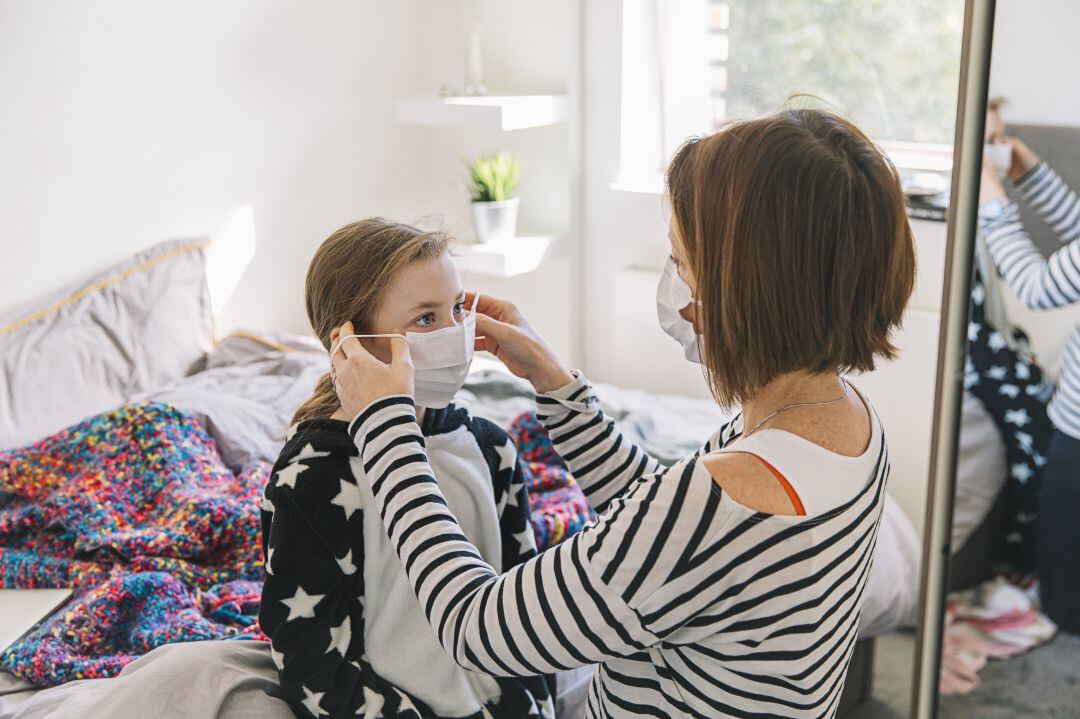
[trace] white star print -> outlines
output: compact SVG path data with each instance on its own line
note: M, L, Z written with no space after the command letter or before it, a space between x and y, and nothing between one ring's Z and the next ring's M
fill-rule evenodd
M981 327L978 323L970 322L968 329L968 342L975 342L978 338L979 331Z
M270 653L272 660L274 664L279 670L283 669L284 663L284 655L276 650L271 643L270 649Z
M1002 380L1006 377L1007 369L1003 366L995 365L986 370L986 375L992 379L997 380Z
M1014 364L1015 373L1018 379L1025 380L1030 379L1030 366L1024 362L1019 361Z
M340 559L336 558L336 561L344 574L349 575L353 574L358 570L352 560L352 553L351 548L344 557Z
M328 714L320 705L322 698L326 692L312 692L306 686L302 686L305 698L302 702L309 713L316 717L324 716Z
M362 503L362 497L358 486L340 479L340 489L338 493L330 503L342 507L347 521L355 511L361 509Z
M1011 466L1011 476L1015 479L1022 483L1026 483L1033 475L1033 470L1026 464L1018 463Z
M267 553L266 561L264 565L266 573L272 575L273 573L271 564L272 562L272 556L274 551L274 547L269 547Z
M311 443L307 443L302 449L290 462L295 463L304 460L329 456L330 452L328 451L316 451Z
M512 535L519 544L522 553L529 549L535 548L535 539L531 527L526 526L526 529L521 532L515 533Z
M1004 336L999 332L996 331L991 333L987 341L988 347L993 351L999 351L1007 346L1007 342Z
M261 498L261 510L272 514L274 511L274 506L270 499L264 495Z
M1015 399L1019 393L1019 389L1016 385L1012 384L1004 384L999 387L999 394L1003 394L1013 399Z
M399 712L404 713L411 710L415 713L420 714L409 697L399 691Z
M1024 408L1022 408L1015 410L1005 410L1004 422L1014 424L1022 428L1032 421Z
M377 693L365 686L363 690L365 698L364 708L365 710L364 719L379 719L384 702L382 695Z
M1021 532L1011 532L1006 535L1006 542L1014 544L1021 543L1023 539Z
M302 587L298 586L296 592L292 598L279 600L289 608L289 613L285 621L290 621L298 617L305 617L310 618L314 617L314 608L325 595L310 595L305 592Z
M330 628L330 643L326 653L337 651L344 657L346 653L351 640L351 630L349 617L345 616L339 626Z
M1016 431L1014 436L1020 446L1027 451L1031 450L1033 439L1032 435L1022 432Z
M521 489L523 485L520 483L513 483L509 486L506 505L518 507L518 493Z
M509 438L502 446L496 447L496 451L500 458L500 463L498 469L499 473L505 471L514 467L517 454L515 446L511 440Z
M547 697L539 702L539 706L543 716L548 717L554 717L555 713L551 702L551 698Z
M982 285L976 285L972 290L971 295L973 303L980 306L983 302L985 297L985 291Z
M1037 453L1033 453L1033 459L1037 467L1041 467L1045 465L1047 461L1047 457Z
M296 478L309 467L299 463L289 463L277 472L278 484L295 489Z

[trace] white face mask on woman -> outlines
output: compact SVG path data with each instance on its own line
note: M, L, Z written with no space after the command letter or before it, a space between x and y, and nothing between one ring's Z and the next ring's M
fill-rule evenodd
M697 364L702 364L700 349L701 338L696 332L694 324L681 316L680 311L695 301L689 287L681 278L673 260L669 257L666 262L658 284L656 301L658 318L661 328L683 347L686 359Z
M346 338L404 337L409 346L410 354L414 369L414 398L417 406L434 409L446 407L463 385L468 374L474 352L476 333L476 295L472 307L461 324L429 332L397 334L345 335L331 349L331 358Z
M999 142L995 143L987 143L984 147L984 153L1000 179L1004 178L1008 172L1012 164L1012 145L1007 142Z

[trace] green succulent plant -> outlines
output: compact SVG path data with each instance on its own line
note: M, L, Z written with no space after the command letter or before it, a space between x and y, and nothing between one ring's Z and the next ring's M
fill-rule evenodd
M489 156L482 156L467 164L470 178L470 190L473 202L494 202L507 200L514 197L519 174L519 161L515 155L501 151Z

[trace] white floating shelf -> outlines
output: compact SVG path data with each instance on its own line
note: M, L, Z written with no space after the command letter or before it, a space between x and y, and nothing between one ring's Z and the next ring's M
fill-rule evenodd
M420 97L401 98L397 101L396 114L398 121L406 124L508 131L557 124L567 119L567 97L563 95L516 95L514 96Z
M511 277L536 270L540 265L553 243L551 237L534 236L530 237L517 237L510 241L481 244L468 244L456 246L455 251L459 256L459 265L464 272L499 277Z

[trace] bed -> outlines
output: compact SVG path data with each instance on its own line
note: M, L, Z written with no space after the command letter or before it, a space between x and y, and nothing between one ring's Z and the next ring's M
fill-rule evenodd
M312 338L273 332L237 332L215 343L210 306L202 278L205 243L195 240L161 245L79 285L0 318L0 377L13 378L0 390L0 448L15 446L94 414L130 402L154 402L180 409L205 428L229 468L275 459L292 412L328 365L324 351ZM31 717L181 716L190 717L292 716L284 703L272 697L276 673L266 643L245 639L166 644L125 665L117 676L73 681L42 689L6 672L0 673L0 719ZM844 705L855 704L867 691L873 637L912 623L919 579L919 543L910 522L894 501L888 498L863 605L859 644ZM598 385L605 408L627 434L663 462L672 463L699 447L726 417L712 402ZM530 389L491 360L477 359L459 401L504 427L532 406Z

